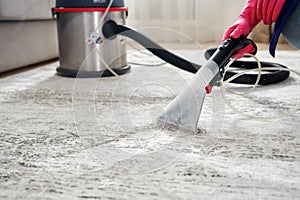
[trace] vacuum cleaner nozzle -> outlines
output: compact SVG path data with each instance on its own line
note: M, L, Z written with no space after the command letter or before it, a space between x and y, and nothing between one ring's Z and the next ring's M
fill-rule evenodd
M197 127L203 105L206 94L211 92L211 87L215 85L222 77L222 73L223 69L228 62L231 56L239 49L243 48L248 45L252 44L256 47L254 43L250 40L244 37L237 39L229 39L223 42L218 48L206 64L201 67L193 77L190 82L188 86L169 104L161 115L157 120L157 124L165 126L169 126L177 128L183 131L195 133L197 132Z
M197 126L204 101L207 92L206 89L210 82L216 75L219 71L219 65L212 60L209 60L193 77L189 84L184 91L179 94L166 108L162 114L157 120L157 124L164 126L169 126L187 132L197 133Z

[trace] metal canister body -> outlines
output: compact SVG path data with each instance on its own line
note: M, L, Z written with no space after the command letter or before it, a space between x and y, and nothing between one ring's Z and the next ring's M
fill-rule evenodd
M91 77L111 75L107 67L108 66L119 74L125 73L130 69L127 63L126 48L126 38L122 36L118 36L112 40L104 39L102 32L102 25L109 20L113 20L119 24L125 24L127 8L119 8L109 9L107 14L101 23L102 18L106 9L104 8L85 8L87 9L56 8L57 19L57 23L59 46L59 54L60 66L57 70L59 75L68 76L76 76Z

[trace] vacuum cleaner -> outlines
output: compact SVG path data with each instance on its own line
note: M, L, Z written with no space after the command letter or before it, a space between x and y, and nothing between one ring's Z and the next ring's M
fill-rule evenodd
M74 45L70 44L64 44L66 39L71 44L66 35L62 33L67 27L69 31L76 31L80 33L78 37L86 38L89 35L83 35L92 33L90 26L86 34L87 27L82 25L78 28L78 22L73 22L76 24L70 25L66 21L72 21L72 18L80 17L82 22L95 19L99 21L101 15L108 10L108 14L100 25L102 32L100 36L95 36L96 42L105 39L105 41L97 47L103 53L99 55L104 57L110 68L120 75L128 72L130 68L127 63L126 58L126 48L125 43L120 43L123 37L129 38L137 42L158 57L165 61L178 68L195 74L188 85L166 108L157 120L157 123L161 125L168 125L185 131L196 132L205 96L212 91L212 87L218 85L222 78L226 80L238 73L232 72L224 72L224 68L230 60L231 57L239 50L250 44L256 47L253 41L245 37L241 37L237 39L229 39L225 41L218 47L210 49L205 52L205 57L209 60L203 65L195 64L169 51L158 44L145 35L125 25L125 19L128 13L123 0L115 0L109 7L109 2L105 1L85 0L83 5L75 1L69 0L64 0L57 4L57 8L53 9L53 13L58 14L58 31L63 34L58 38L63 44L59 45L60 49L60 61L61 65L57 70L60 75L76 77L79 69L74 69L72 62L77 59L63 54L69 51L74 51ZM267 67L278 67L278 71L270 71L262 74L258 85L266 85L280 82L288 78L290 73L279 69L286 67L277 63L261 62L262 68ZM88 66L81 67L80 74L84 77L90 77L102 75L111 75L96 56L95 60L88 62ZM255 84L258 74L245 74L231 81L234 83L243 84ZM241 69L252 69L257 68L257 63L250 61L235 61L231 66ZM86 56L87 48L83 48L86 52L76 54L77 58ZM97 4L97 8L92 8L86 5L90 3L93 7ZM76 8L64 8L71 5ZM75 7L81 7L86 7L78 9ZM77 50L81 48L76 47Z
M118 74L121 75L130 71L130 67L127 62L126 47L126 40L121 36L116 37L114 40L106 40L101 33L101 29L106 20L113 20L119 24L124 24L128 13L128 9L125 5L124 0L114 0L109 7L109 0L57 0L55 8L52 8L52 16L57 22L57 26L59 53L59 59L60 65L57 69L57 74L66 77L79 77L84 78L106 76L112 76L113 74L107 69L106 64ZM101 21L104 15L105 15L105 19Z

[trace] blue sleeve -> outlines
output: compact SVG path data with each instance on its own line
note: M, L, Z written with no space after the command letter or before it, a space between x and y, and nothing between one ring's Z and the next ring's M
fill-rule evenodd
M274 57L275 57L275 51L278 41L280 35L283 29L285 23L288 17L293 11L294 9L300 1L300 0L286 0L285 4L283 6L276 22L274 28L270 42L269 49L270 54Z

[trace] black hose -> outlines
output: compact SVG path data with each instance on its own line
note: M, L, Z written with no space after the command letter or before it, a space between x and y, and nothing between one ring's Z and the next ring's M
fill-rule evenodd
M102 29L104 37L110 39L114 39L118 35L122 35L132 39L140 44L155 55L163 60L168 63L172 64L172 65L181 69L192 73L196 73L201 67L201 65L193 63L170 52L163 47L156 43L146 36L128 27L121 25L115 24L117 23L111 20L104 24ZM270 71L267 73L263 73L258 84L261 85L266 85L278 83L288 78L291 72L287 71L279 70L274 71ZM258 74L245 74L231 81L231 83L244 84L248 84L252 85L255 84ZM257 68L257 63L252 61L234 61L231 67L241 69L252 69ZM262 69L263 68L269 67L288 68L284 66L276 63L265 62L261 62ZM206 59L208 59L213 55L217 48L211 48L206 51L205 54ZM227 72L224 76L224 80L226 80L238 73L232 72Z
M275 84L283 81L289 77L290 73L289 71L284 70L280 70L280 68L287 68L286 66L277 63L265 62L260 62L261 64L261 68L279 68L278 70L272 70L268 71L264 70L265 73L261 74L260 80L258 84L261 85L266 85ZM256 83L258 74L244 74L231 81L231 83L242 84L246 84L253 85ZM234 61L231 66L230 68L243 69L248 70L257 68L257 62L255 61ZM217 49L218 48L212 48L205 51L205 58L208 59L212 56ZM238 73L226 71L228 72L224 75L224 81L225 81L233 76L237 74Z
M109 21L104 24L104 25L102 30L105 37L109 39L113 39L118 35L122 35L132 39L140 44L155 55L160 58L166 62L171 64L181 69L192 73L196 73L201 67L201 65L196 64L186 60L172 53L153 41L149 38L142 34L128 27L122 25L118 25L113 21Z

